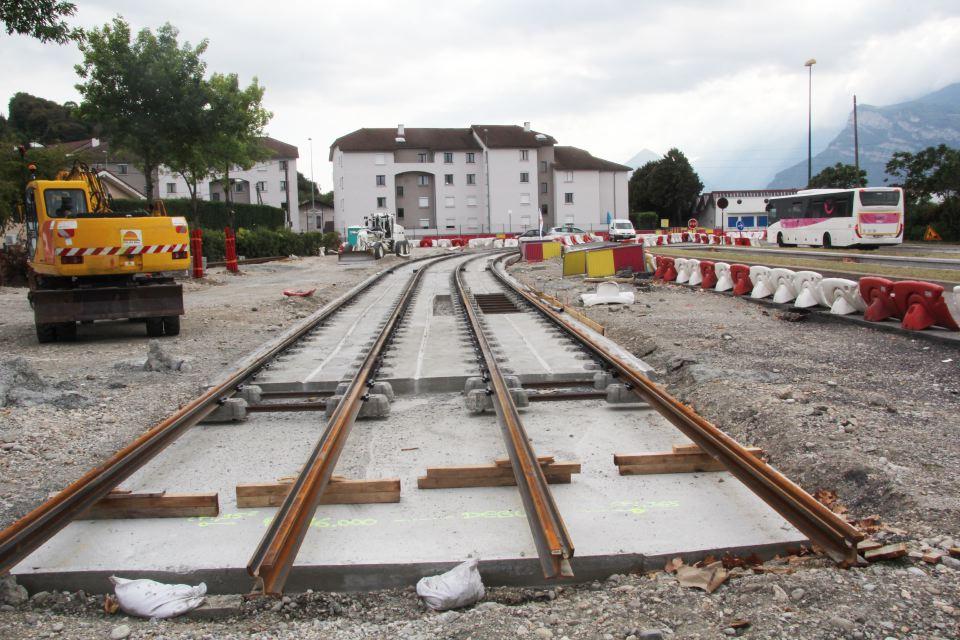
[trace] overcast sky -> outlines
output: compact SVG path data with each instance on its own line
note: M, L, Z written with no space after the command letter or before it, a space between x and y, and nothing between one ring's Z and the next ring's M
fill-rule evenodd
M172 22L188 42L209 38L208 70L238 73L244 83L256 76L266 88L265 104L274 114L267 133L300 148L299 170L310 176L310 136L313 140L314 175L324 191L332 187L328 148L335 138L361 127L410 126L446 127L531 121L534 128L607 159L623 162L645 147L660 153L675 145L687 154L710 188L761 188L776 171L806 156L807 78L804 60L817 58L813 76L814 153L844 126L854 92L861 103L883 105L911 99L960 80L960 5L956 0L866 1L636 1L588 0L557 2L496 0L444 2L368 1L337 2L220 0L131 2L75 0L79 10L72 23L85 27L101 25L119 13L136 29ZM60 102L79 99L73 65L81 60L75 45L42 44L27 37L0 35L0 59L6 61L0 79L0 106L19 90Z

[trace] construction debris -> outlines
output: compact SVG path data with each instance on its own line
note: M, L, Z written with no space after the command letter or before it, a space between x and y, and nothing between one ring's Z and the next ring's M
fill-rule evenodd
M429 608L440 611L472 605L484 597L485 592L481 577L478 570L478 559L471 559L460 564L449 571L437 576L425 577L419 580L416 586L417 593Z

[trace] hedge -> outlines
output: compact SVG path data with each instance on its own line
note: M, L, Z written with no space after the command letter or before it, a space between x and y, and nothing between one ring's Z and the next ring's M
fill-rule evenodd
M915 205L908 203L905 213L905 240L922 241L928 224L939 234L943 241L954 242L960 241L960 198L950 198L941 203L926 203Z
M239 228L256 229L284 229L286 219L284 209L266 205L231 203L236 215L235 226ZM221 229L229 225L229 217L226 203L200 200L198 211L202 228ZM186 217L193 227L193 217L192 202L188 199L171 199L163 201L169 215ZM145 209L146 200L113 199L112 204L114 210L120 212L136 211Z
M655 212L635 212L630 214L630 216L636 229L641 230L654 230L660 228L660 220L659 215Z
M296 233L289 230L278 230L260 229L254 230L241 228L236 232L237 246L237 255L249 258L271 257L292 255L305 256L318 256L320 246L329 251L334 251L339 248L340 238L336 232L324 233L316 232ZM225 236L223 230L203 229L203 254L209 261L222 261L225 257Z

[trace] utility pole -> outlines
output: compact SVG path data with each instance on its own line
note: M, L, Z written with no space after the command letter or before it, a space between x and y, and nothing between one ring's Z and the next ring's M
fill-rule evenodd
M315 195L316 188L314 181L314 171L313 152L312 137L308 137L310 152L310 160L311 204L311 210L316 216ZM320 230L322 231L323 227L323 221L321 216ZM306 226L310 226L308 222Z
M816 60L812 58L805 62L805 65L808 69L808 157L808 178L807 185L808 187L812 179L812 67L816 64Z
M857 180L859 184L860 169L859 160L858 123L857 116L857 99L855 93L853 96L853 117L854 139L855 164Z

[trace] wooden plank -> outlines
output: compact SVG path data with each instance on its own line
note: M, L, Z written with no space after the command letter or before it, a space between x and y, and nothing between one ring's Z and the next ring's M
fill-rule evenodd
M726 469L721 463L705 453L669 453L618 454L614 454L614 463L619 467L620 475L635 475L722 471ZM747 447L748 452L758 457L762 457L763 451L757 447Z
M427 468L425 477L434 478L484 478L513 477L513 472L511 466L485 465L469 465L457 467L435 467ZM580 473L581 466L579 462L557 462L541 465L545 474L565 474Z
M537 459L539 464L542 466L546 464L550 464L555 462L554 456L538 456ZM495 464L500 467L505 467L509 468L512 466L509 458L499 458L495 460Z
M553 307L561 309L575 319L589 327L600 334L605 336L605 327L574 308L565 304L560 300L555 297L538 291L534 291L535 294Z
M874 540L870 539L864 539L857 544L858 551L863 552L878 549L884 545Z
M400 501L400 479L366 480L331 479L318 504L348 504L395 503ZM280 506L292 486L292 481L281 481L270 483L256 483L240 484L236 486L237 507L242 508Z
M893 559L905 556L909 553L905 543L898 543L887 545L874 550L866 551L863 555L866 560L871 561Z
M91 520L104 519L165 518L188 517L216 517L219 513L218 493L206 493L185 494L177 493L134 493L121 490L112 492L100 500L80 515L79 519Z
M516 482L512 472L510 475L483 477L462 476L458 477L438 477L422 476L418 478L418 488L425 489L467 488L486 487L515 486ZM570 484L572 475L563 473L544 474L548 484Z
M674 454L679 454L702 453L702 451L698 445L693 443L686 444L676 444L672 445L672 450Z

